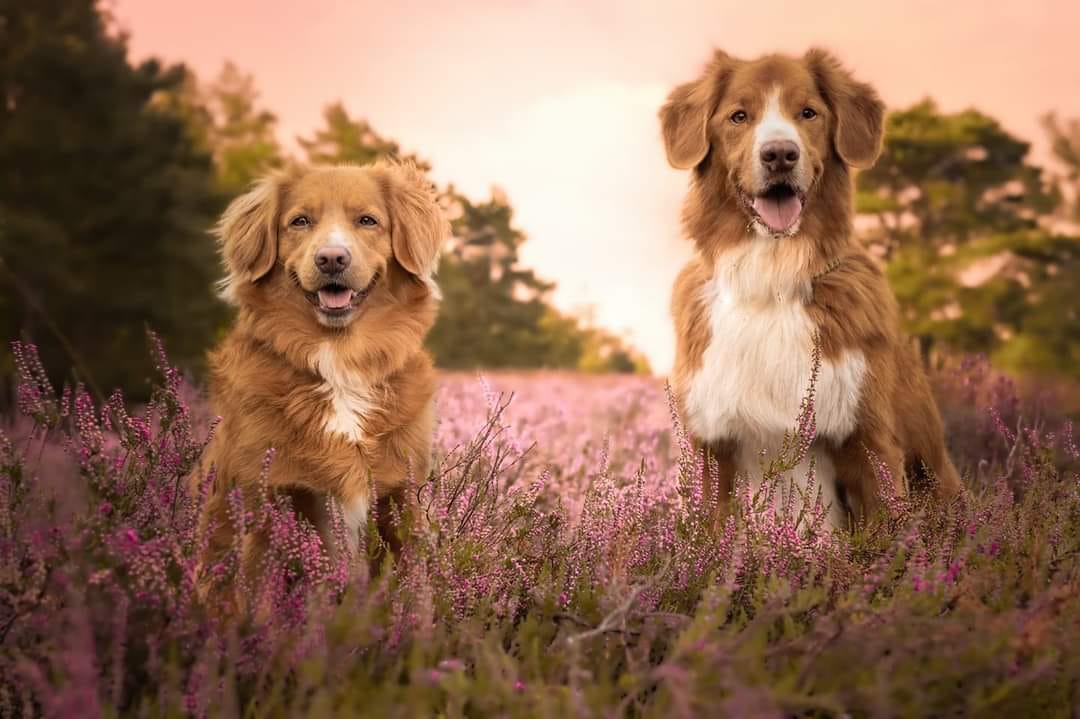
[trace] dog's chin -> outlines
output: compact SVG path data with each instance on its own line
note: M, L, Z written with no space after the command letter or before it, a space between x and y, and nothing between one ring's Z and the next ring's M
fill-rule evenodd
M380 279L381 273L376 272L366 286L357 289L341 279L327 281L311 290L301 287L307 300L312 306L317 322L326 327L339 329L347 326L359 316L369 297Z
M792 181L779 181L770 184L760 192L750 193L742 190L738 192L741 204L749 219L748 225L758 236L777 238L790 237L798 233L805 210L807 195L805 190Z
M316 319L323 327L339 329L347 327L355 318L358 313L356 309L351 309L343 311L328 311L317 307L315 310Z

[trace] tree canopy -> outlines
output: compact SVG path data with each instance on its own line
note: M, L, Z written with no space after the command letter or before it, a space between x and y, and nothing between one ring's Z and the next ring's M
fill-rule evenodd
M1053 209L1060 196L1045 182L1042 169L1026 162L1030 145L1006 132L996 120L974 109L948 115L939 111L934 101L927 100L888 114L883 155L873 167L859 175L858 210L877 215L886 237L892 244L902 239L932 243L963 242L988 231L1007 232L1035 228L1037 217Z
M147 395L146 328L161 333L175 362L198 373L206 350L226 327L230 315L211 290L222 269L208 230L228 202L268 169L296 159L279 142L277 117L260 103L255 78L229 63L207 84L182 66L130 62L125 38L112 30L111 18L96 0L41 0L36 3L0 1L0 165L7 170L0 175L0 330L6 338L27 337L38 343L55 379L79 378L101 394L119 386L135 399ZM947 114L927 100L889 114L883 158L858 176L857 210L872 221L867 238L880 252L903 309L903 322L928 352L985 352L1006 369L1080 377L1080 329L1075 288L1079 285L1077 223L1080 219L1080 120L1046 116L1042 120L1060 171L1051 173L1030 162L1029 144L977 109ZM640 371L647 363L621 338L555 308L552 285L521 263L521 248L528 238L515 224L511 200L498 190L479 200L448 186L441 193L455 230L438 267L444 300L428 345L443 368L563 367L602 371ZM304 161L365 163L388 156L410 159L428 170L430 165L336 101L325 108L322 126L296 140Z
M60 377L72 366L78 377L102 393L117 385L139 393L149 373L144 328L152 327L164 336L176 360L196 368L221 319L222 310L210 291L216 272L215 245L205 233L221 205L211 183L214 171L211 157L196 146L182 118L154 101L161 94L176 91L185 80L186 70L149 61L134 67L128 62L124 38L109 33L106 18L93 0L44 0L34 3L5 3L0 14L0 162L0 311L0 332L9 339L25 334L41 344L51 370Z
M1051 150L1056 160L1064 170L1058 180L1064 192L1063 216L1073 222L1080 222L1080 118L1061 119L1054 113L1049 113L1042 118L1042 123L1051 143Z
M1080 328L1075 289L1080 281L1077 238L1060 234L1051 221L1064 196L1061 186L1028 160L1029 144L1008 133L997 121L975 110L944 114L929 99L888 115L884 151L876 166L858 175L858 210L877 218L878 225L868 238L887 260L887 272L901 305L905 328L919 338L924 349L988 353L1000 366L1014 370L1080 377ZM1068 160L1073 149L1064 130L1053 145L1060 157Z
M0 164L9 170L0 175L0 330L5 338L27 337L38 343L56 381L74 378L105 394L119 386L134 400L147 396L150 371L145 330L158 331L178 365L199 373L206 350L227 325L230 313L211 290L221 271L215 243L208 231L227 202L268 169L291 160L278 141L277 117L260 103L254 79L229 62L210 83L203 83L182 65L166 67L153 60L136 65L128 59L126 38L116 33L106 10L93 0L0 4ZM504 198L475 204L448 188L444 201L462 212L453 227L469 236L467 257L450 247L441 267L447 297L430 345L442 366L576 367L601 337L603 349L586 364L593 369L626 369L629 352L620 342L556 311L547 300L551 286L520 265L517 252L525 236L511 226L512 208ZM326 106L323 127L297 141L307 161L366 163L383 156L404 157L399 146L337 103ZM427 168L419 157L404 156Z
M341 101L329 104L323 111L324 127L315 131L313 137L297 139L310 163L332 164L336 163L367 164L384 157L390 157L411 161L426 171L430 169L430 165L415 155L403 155L397 142L385 138L375 131L366 120L351 117Z

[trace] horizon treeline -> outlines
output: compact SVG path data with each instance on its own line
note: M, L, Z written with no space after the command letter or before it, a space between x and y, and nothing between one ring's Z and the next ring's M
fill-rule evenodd
M227 203L265 171L291 161L367 163L382 157L408 158L427 168L424 158L407 152L338 100L326 104L321 127L297 139L298 153L290 154L282 144L275 115L260 104L255 78L229 63L211 80L152 59L133 65L124 36L113 32L110 15L93 0L42 0L10 4L0 12L0 167L0 339L36 341L55 381L81 380L100 396L118 387L135 400L149 395L146 328L161 334L175 363L199 377L205 352L227 327L231 312L212 291L221 271L215 241L208 232ZM976 109L946 114L930 99L889 114L884 156L858 178L859 228L883 262L903 308L905 328L917 338L925 354L986 353L1000 369L1080 380L1080 321L1076 301L1080 171L1080 121L1047 116L1042 119L1059 167L1055 173L1031 163L1028 144ZM515 224L511 200L495 188L487 198L468 198L451 185L440 189L455 230L440 263L438 279L445 298L428 344L441 368L570 368L588 371L649 371L644 356L619 336L556 309L550 299L555 285L520 264L519 252L527 237ZM0 370L10 371L10 356L3 355Z

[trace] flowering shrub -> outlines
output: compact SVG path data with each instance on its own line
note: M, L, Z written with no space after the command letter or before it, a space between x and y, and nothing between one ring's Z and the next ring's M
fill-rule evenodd
M331 548L267 488L258 512L231 512L240 545L245 532L265 531L273 540L255 575L242 572L235 551L213 571L220 581L240 587L256 611L231 617L204 605L195 590L202 492L187 493L185 479L214 428L204 405L154 346L160 378L149 405L132 414L118 394L97 405L82 387L56 394L30 345L15 344L18 413L0 437L0 714L7 716L185 715L560 716L937 716L950 715L1065 716L1080 703L1080 488L1077 444L1070 425L1026 416L1023 403L983 369L969 366L953 379L966 393L954 404L974 407L961 427L952 416L951 439L972 491L951 506L937 507L884 492L883 513L850 535L827 532L819 495L793 496L780 478L803 458L814 435L812 391L761 491L738 483L733 514L717 527L702 491L702 467L672 413L662 385L647 378L552 374L443 377L436 469L411 484L407 506L391 509L404 546L395 559L380 553L374 516L358 552L385 559L375 571L347 550L336 509Z

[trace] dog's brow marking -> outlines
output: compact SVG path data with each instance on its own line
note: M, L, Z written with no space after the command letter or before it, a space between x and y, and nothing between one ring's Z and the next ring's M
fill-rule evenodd
M327 240L327 244L330 246L347 247L348 242L348 238L345 232L338 226L334 226L329 233Z
M315 369L323 381L323 387L327 392L330 408L324 427L327 432L343 436L352 441L359 443L364 439L363 420L371 406L370 389L361 377L340 366L335 360L333 349L329 343L323 343L314 359Z

